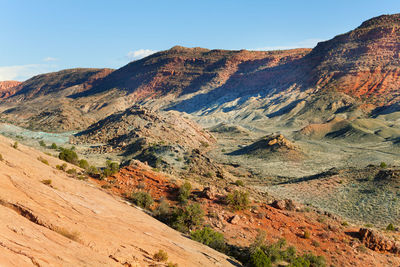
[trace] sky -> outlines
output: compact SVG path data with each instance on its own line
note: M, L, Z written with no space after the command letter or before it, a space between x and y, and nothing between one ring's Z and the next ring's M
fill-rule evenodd
M37 74L69 68L83 67L100 68L118 68L157 51L168 49L176 45L214 49L234 49L263 50L286 49L300 47L314 47L319 41L328 40L339 34L350 31L367 19L384 14L400 13L400 0L301 0L192 0L129 0L0 0L0 80L25 80Z

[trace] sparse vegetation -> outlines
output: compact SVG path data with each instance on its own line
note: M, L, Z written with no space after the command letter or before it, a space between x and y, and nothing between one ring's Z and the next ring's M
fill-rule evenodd
M185 233L194 228L200 226L203 222L204 218L204 212L201 207L199 203L194 203L181 208L174 208L176 209L172 213L170 225L177 230Z
M60 147L59 159L63 160L72 164L75 164L75 166L78 162L78 156L76 152L71 149L67 149L63 148Z
M243 181L238 179L238 180L235 181L235 185L238 186L244 186L244 182Z
M68 164L64 163L61 165L56 165L56 167L57 169L62 171L66 171L67 167L67 165Z
M110 176L118 172L119 168L119 163L110 161L111 160L107 160L106 163L106 167L103 171L103 176L106 177Z
M79 160L79 164L78 162L79 167L85 170L88 170L90 166L87 160L83 159Z
M14 149L18 149L18 143L16 140L12 146Z
M223 234L213 230L213 229L207 226L202 229L191 232L191 235L190 235L192 239L208 246L218 251L225 253L227 248L224 238Z
M66 172L71 175L76 176L77 174L77 170L74 168L72 168L66 171Z
M279 262L286 262L288 266L298 267L303 266L322 267L326 266L325 260L323 257L310 254L297 255L296 249L292 246L287 246L286 242L283 238L275 243L268 245L265 241L265 233L260 232L255 241L250 247L248 253L242 254L242 262L252 267L277 266Z
M385 162L381 162L380 165L381 168L387 168L387 164Z
M41 147L46 147L46 145L44 141L43 140L41 140L39 141L38 142Z
M153 198L151 196L148 192L142 191L135 191L137 192L133 192L129 199L131 201L136 205L142 208L149 209L154 202Z
M52 143L50 147L50 148L55 150L58 149L57 145L54 143Z
M226 200L227 204L233 209L236 210L240 210L247 209L249 204L249 199L248 192L247 192L235 190L233 192L227 195Z
M167 252L164 252L166 251L160 249L160 250L153 255L153 259L158 262L164 262L168 260L168 256Z
M52 180L50 179L44 179L46 180L42 180L41 182L46 185L51 185L52 184Z
M42 158L41 156L37 158L38 160L47 165L49 165L49 164L48 160L43 158L43 156Z
M178 196L178 200L182 203L186 203L191 193L191 191L192 187L190 183L186 181L181 187L180 185Z
M391 222L386 228L387 231L395 231L396 230L393 224Z

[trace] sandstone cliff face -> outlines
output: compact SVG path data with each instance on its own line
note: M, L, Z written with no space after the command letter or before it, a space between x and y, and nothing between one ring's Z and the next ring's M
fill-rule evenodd
M0 99L6 98L16 93L17 89L17 86L21 84L21 82L17 81L1 81L0 84Z
M400 70L400 14L386 15L370 19L354 30L344 34L337 36L331 40L319 43L307 57L306 59L313 67L310 78L312 84L328 90L338 90L351 96L360 98L369 102L380 105L385 104L389 104L399 100Z

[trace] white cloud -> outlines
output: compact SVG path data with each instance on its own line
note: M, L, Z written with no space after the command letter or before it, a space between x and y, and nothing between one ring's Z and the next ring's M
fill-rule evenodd
M269 46L253 49L252 50L270 51L271 50L284 50L298 48L314 48L317 44L317 43L325 40L315 38L313 39L308 39L291 44L287 45L273 46Z
M130 60L137 60L148 56L156 52L158 52L153 50L147 49L138 49L140 50L136 50L128 52L127 57Z
M48 62L58 61L58 58L51 57L47 57L43 59L43 61Z
M55 66L51 66L46 64L28 64L26 65L4 66L0 66L0 81L10 80L14 80L23 81L36 75L52 71L54 70Z

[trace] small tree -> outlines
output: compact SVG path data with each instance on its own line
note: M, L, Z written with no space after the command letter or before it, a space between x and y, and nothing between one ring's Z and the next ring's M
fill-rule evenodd
M83 159L79 160L79 167L83 169L88 170L90 166L87 160Z
M178 200L182 203L186 203L191 192L192 187L190 183L186 181L179 189Z
M136 205L143 208L150 209L150 207L154 202L153 198L151 196L148 192L140 191L138 191L133 193L129 199Z
M77 164L78 162L78 156L76 152L72 150L68 149L62 149L60 153L59 154L59 159L60 159L73 164Z
M223 234L215 231L209 227L207 226L203 228L204 229L194 231L190 234L192 239L208 246L216 250L221 252L225 252L226 250L226 245Z
M235 190L235 191L227 195L227 196L226 200L228 205L230 206L235 210L240 210L245 209L248 207L249 203L249 199L248 192L241 191Z
M204 218L204 212L201 207L199 203L193 203L195 204L188 205L183 208L177 208L173 214L172 217L172 226L179 231L183 232L187 232L192 229L199 226L203 223Z
M52 143L50 147L52 149L56 150L58 148L56 144L54 143Z

